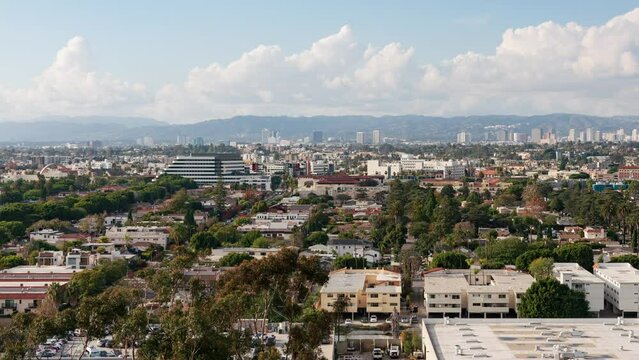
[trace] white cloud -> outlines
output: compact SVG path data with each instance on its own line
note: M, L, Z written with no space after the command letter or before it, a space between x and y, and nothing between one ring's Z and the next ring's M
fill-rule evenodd
M459 114L577 112L603 115L639 113L639 8L597 26L585 27L575 23L560 24L552 22L504 31L500 43L491 54L462 53L438 64L417 64L413 57L419 49L393 42L385 44L358 44L352 28L346 24L337 32L320 39L298 53L288 54L278 45L260 45L227 64L214 63L192 69L183 84L168 84L150 95L143 85L128 83L113 76L92 71L88 47L84 38L72 38L58 53L53 64L34 79L30 87L22 89L0 89L0 116L24 117L51 114L131 114L152 116L164 120L183 122L245 114L269 115L364 114L399 114L412 113L450 115Z
M23 89L10 90L6 89L0 93L0 103L4 103L0 116L7 118L23 118L47 115L79 115L112 114L126 115L135 111L135 107L147 100L145 87L140 84L135 84L120 80L109 74L99 74L90 70L90 51L86 41L82 37L76 36L67 42L65 46L57 52L55 59L52 64L33 80L31 86Z

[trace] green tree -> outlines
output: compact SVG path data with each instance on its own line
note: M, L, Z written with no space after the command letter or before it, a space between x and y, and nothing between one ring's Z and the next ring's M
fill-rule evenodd
M552 277L553 275L552 271L554 263L554 259L547 257L543 257L535 259L531 262L528 268L529 272L536 280L540 280Z
M534 282L521 298L521 302L518 305L518 316L525 318L577 318L588 317L589 306L584 293L576 290L572 290L566 285L560 283L553 278L546 278Z
M270 247L271 243L271 242L268 238L264 237L260 237L256 239L255 239L251 246L253 248L266 248Z
M328 235L325 232L321 231L315 231L308 235L304 240L304 247L309 247L313 245L321 244L326 245L329 239Z
M232 267L240 265L243 261L250 261L254 259L251 255L244 253L232 253L225 255L218 261L218 265L222 267Z
M555 259L559 262L576 262L585 269L592 272L594 260L593 253L592 249L590 245L586 243L573 243L560 246L555 249Z
M220 243L219 242L215 235L207 231L199 232L193 235L189 241L189 245L193 250L197 251L214 248L218 247Z
M469 267L467 260L469 260L467 256L459 252L455 251L448 252L443 252L439 253L434 256L432 261L431 266L435 268L438 267L449 269L468 269Z

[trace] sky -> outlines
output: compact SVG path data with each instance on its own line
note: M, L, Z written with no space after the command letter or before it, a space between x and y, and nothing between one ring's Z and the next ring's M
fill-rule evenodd
M567 112L609 116L639 114L639 1L530 0L404 1L137 1L0 1L0 120L25 121L46 116L144 116L177 124L240 115L284 115L297 116L363 114L371 115L402 114L444 115L518 114L523 115Z

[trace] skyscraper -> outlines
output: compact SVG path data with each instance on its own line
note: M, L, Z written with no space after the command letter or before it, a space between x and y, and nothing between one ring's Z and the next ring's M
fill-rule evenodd
M313 131L312 136L313 143L317 143L316 144L324 142L323 141L323 132L321 131Z
M364 144L365 139L365 135L364 132L357 132L356 135L356 143L359 144Z
M460 144L470 144L471 142L471 135L469 132L463 131L457 134L457 143Z
M377 130L373 130L372 135L372 144L375 145L379 145L381 142L381 134L380 130L376 129Z
M540 143L542 138L542 129L540 128L533 128L531 132L531 142L536 143Z
M572 129L569 129L569 132L567 140L571 142L576 142L577 138L576 134L576 130L574 128L570 128Z

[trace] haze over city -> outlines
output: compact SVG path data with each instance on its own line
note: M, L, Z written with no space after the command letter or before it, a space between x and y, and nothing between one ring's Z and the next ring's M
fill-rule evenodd
M0 360L316 360L605 359L638 360L639 344L639 2L625 0L281 1L174 1L0 0L0 335Z

